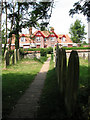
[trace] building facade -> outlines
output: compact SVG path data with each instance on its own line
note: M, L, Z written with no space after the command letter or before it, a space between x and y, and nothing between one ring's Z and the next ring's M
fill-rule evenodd
M42 31L38 30L33 33L32 32L32 28L29 29L29 34L20 34L19 37L20 35L19 40L19 47L26 49L27 48L43 48L52 47L56 46L57 42L60 46L71 47L75 44L71 41L71 40L68 35L58 35L54 32L54 28L52 27L50 31ZM13 34L12 36L11 49L15 49L15 35ZM8 45L10 43L9 39L8 41Z

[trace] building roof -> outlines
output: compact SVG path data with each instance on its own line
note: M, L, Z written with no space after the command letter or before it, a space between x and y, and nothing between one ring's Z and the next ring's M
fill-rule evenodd
M67 35L63 34L59 34L58 37L58 43L73 43L69 36L66 34ZM62 37L65 37L65 41L62 41Z
M54 31L48 32L50 31L42 31L38 30L34 32L32 36L33 37L38 33L39 33L44 37L49 37L51 34L52 33L57 37L58 37Z

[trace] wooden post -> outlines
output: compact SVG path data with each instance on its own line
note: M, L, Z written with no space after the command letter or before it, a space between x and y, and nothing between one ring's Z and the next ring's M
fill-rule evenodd
M16 48L14 51L14 63L16 64L17 63L16 52Z
M6 50L4 54L4 68L6 68L9 64L9 54L7 50Z
M17 60L20 60L19 51L19 49L17 49Z

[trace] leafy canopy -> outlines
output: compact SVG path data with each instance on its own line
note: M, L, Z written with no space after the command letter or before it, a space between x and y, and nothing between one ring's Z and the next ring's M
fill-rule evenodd
M77 14L81 13L85 16L86 16L88 21L90 21L90 0L79 0L78 2L74 3L73 7L74 8L70 9L69 14L70 15L74 16L72 15Z
M79 20L77 19L74 24L71 24L70 28L70 32L69 33L71 34L71 38L73 42L77 43L81 43L83 39L85 39L84 35L85 36L86 35L85 30L85 26L83 25L82 24L81 20Z

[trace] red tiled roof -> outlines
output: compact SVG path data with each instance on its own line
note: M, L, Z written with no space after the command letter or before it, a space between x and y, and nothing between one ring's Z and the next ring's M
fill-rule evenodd
M67 34L65 35L63 34L59 34L58 37L58 43L73 43L69 36ZM62 41L62 37L65 37L66 38L65 42Z
M33 38L38 32L41 33L42 36L45 37L49 37L51 34L52 33L48 31L40 31L38 30L34 32L32 36ZM58 37L54 31L51 32L53 33L54 33L56 37Z

